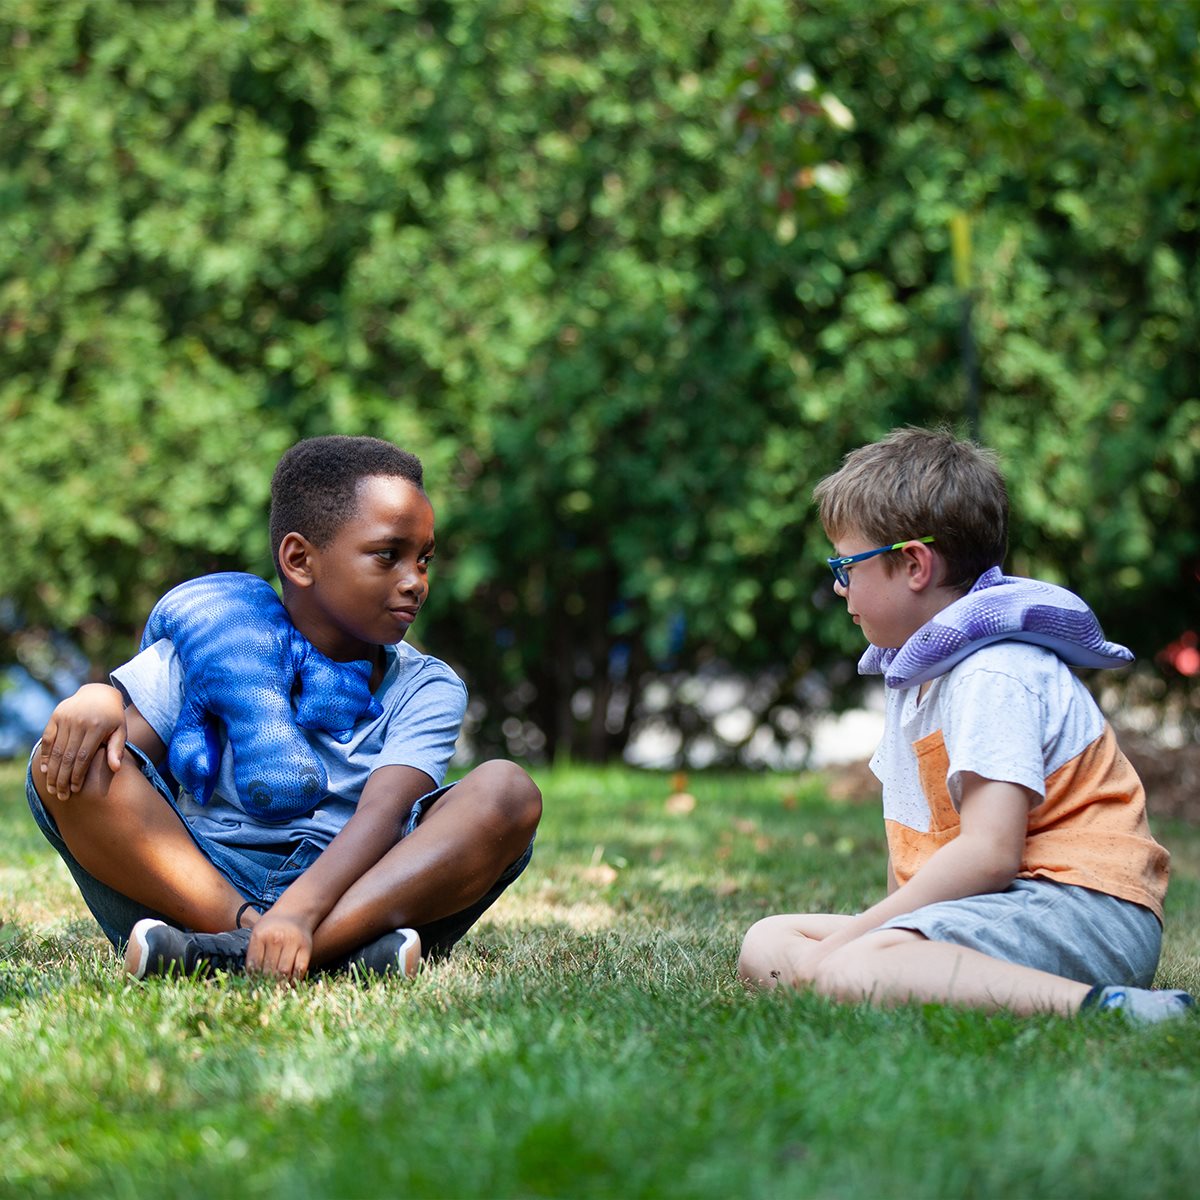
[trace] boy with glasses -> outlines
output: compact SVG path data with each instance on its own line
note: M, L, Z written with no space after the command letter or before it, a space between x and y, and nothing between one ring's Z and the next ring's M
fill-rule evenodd
M1105 639L1086 604L1065 589L1000 573L1007 546L1007 493L992 453L945 433L906 428L854 452L815 491L822 523L837 552L829 561L838 594L870 644L859 672L884 674L888 689L885 732L870 765L881 782L889 853L887 896L858 915L788 914L760 920L745 936L739 966L741 978L757 986L807 986L842 1001L932 1001L1023 1013L1122 1010L1133 1022L1150 1023L1181 1016L1194 1004L1187 992L1149 990L1159 959L1168 856L1148 832L1142 787L1095 702L1067 665L1119 666L1133 656Z

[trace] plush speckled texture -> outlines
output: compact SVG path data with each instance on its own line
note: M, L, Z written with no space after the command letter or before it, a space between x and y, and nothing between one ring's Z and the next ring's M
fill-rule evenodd
M1094 614L1082 599L1063 587L1027 578L1006 576L997 568L992 568L980 577L970 592L941 611L896 650L870 646L859 662L859 674L883 674L887 687L908 689L948 672L958 661L989 643L1005 639L1030 642L1047 648L1071 665L1093 668L1123 667L1135 658L1126 647L1106 640Z
M282 822L313 809L325 793L328 778L300 729L325 731L345 743L359 719L381 712L370 691L371 664L367 661L335 662L320 652L297 631L271 585L257 576L233 572L208 575L179 585L164 596L152 610L141 642L143 649L166 637L179 655L185 682L185 705L168 747L168 766L180 784L203 804L211 798L220 764L222 728L227 734L239 800L249 814L266 822Z

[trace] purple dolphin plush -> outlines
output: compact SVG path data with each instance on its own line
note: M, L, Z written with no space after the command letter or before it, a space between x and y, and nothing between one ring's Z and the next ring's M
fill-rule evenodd
M382 711L370 690L371 663L365 661L335 662L320 652L297 631L271 585L259 577L241 573L217 573L186 582L169 591L152 609L141 642L142 648L169 638L180 660L184 679L184 706L168 746L168 765L180 784L203 804L211 799L222 755L221 730L226 733L238 796L245 810L262 821L283 822L315 808L328 788L327 774L301 730L320 730L345 743L358 720Z
M993 641L1010 640L1030 642L1048 648L1070 665L1094 668L1110 668L1128 665L1135 656L1125 647L1106 640L1094 615L1083 599L1063 587L1031 579L1004 575L997 566L984 573L967 594L951 604L920 628L898 649L870 646L859 662L859 674L883 674L887 687L906 688L918 685L947 672L963 658Z

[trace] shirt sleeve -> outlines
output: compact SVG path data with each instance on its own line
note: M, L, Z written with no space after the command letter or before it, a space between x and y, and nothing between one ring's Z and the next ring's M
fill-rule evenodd
M111 672L110 680L138 710L165 745L169 743L183 706L183 676L178 657L169 639L161 639L145 649L127 663Z
M452 757L466 709L467 695L465 685L451 672L430 672L430 678L408 693L402 705L390 720L383 746L373 768L393 765L412 766L424 772L440 787Z
M943 736L949 760L947 788L956 807L961 803L964 772L971 772L985 779L1013 783L1045 797L1044 710L1036 681L1027 681L1007 671L974 665L968 660L952 679L943 714Z

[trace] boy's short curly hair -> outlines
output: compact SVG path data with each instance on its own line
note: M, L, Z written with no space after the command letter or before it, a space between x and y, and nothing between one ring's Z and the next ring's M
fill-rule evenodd
M1002 564L1007 551L1008 521L1008 495L995 453L971 441L959 440L950 431L905 427L848 454L839 470L823 479L813 491L822 524L833 541L854 531L875 545L933 535L936 548L947 566L946 586L968 590L987 569ZM884 556L885 569L892 570L891 556Z
M277 570L280 544L289 531L298 533L317 546L326 546L357 510L359 483L365 478L376 476L403 478L424 493L422 464L416 456L386 441L372 437L332 435L306 439L292 446L281 458L272 476L269 532Z

